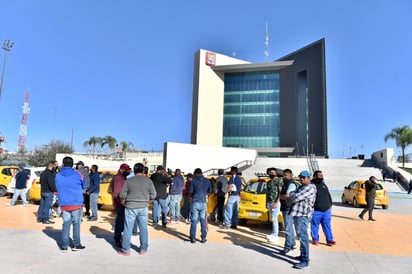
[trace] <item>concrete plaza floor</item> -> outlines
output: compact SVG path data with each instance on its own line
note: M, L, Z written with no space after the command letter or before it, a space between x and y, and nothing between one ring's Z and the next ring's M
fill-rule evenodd
M56 224L47 225L36 223L37 205L6 207L9 198L0 197L0 239L2 250L0 258L0 273L72 273L77 272L100 273L240 273L297 272L301 271L309 273L412 273L412 238L410 234L412 227L412 214L404 210L375 210L375 222L361 221L357 216L361 210L335 202L333 209L333 231L337 245L332 247L326 245L324 237L321 232L321 244L317 246L310 245L310 268L305 270L294 269L293 264L297 262L293 257L299 255L299 251L287 256L280 254L285 236L281 231L279 244L269 244L264 237L270 232L270 225L251 223L246 226L240 226L235 230L225 230L209 223L208 243L204 244L199 243L193 244L187 242L189 225L182 223L157 230L149 226L149 252L143 256L135 252L139 243L139 236L133 236L132 240L133 244L130 257L119 256L113 246L113 229L114 215L112 211L103 209L99 211L99 220L95 222L83 221L81 228L82 243L87 247L81 251L70 251L64 254L59 251L58 245L62 223L61 218L55 218ZM400 200L394 202L395 207L411 207L412 199L408 196L398 196Z

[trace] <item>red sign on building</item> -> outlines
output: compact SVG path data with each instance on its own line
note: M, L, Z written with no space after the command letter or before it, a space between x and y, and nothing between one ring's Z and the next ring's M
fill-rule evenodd
M216 64L216 53L212 52L206 52L206 65L211 66L215 66Z

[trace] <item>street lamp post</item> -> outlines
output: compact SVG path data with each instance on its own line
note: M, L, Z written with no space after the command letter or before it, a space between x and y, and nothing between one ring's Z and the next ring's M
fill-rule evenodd
M10 40L4 40L3 43L2 49L5 51L4 56L3 62L2 71L0 82L0 98L1 98L3 83L4 75L5 71L5 67L7 58L7 54L11 49L14 45L14 42Z

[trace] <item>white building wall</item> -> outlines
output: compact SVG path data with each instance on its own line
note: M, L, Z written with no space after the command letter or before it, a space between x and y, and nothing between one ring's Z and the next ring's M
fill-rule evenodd
M197 107L197 113L195 109L192 119L197 119L195 123L191 123L196 127L191 129L194 130L195 137L193 141L195 144L206 145L222 146L223 132L224 88L224 77L223 73L218 73L213 70L211 66L206 65L206 53L209 51L201 49L198 54L199 58L196 63L199 67L195 71L199 75L195 75L194 88L194 94L193 98L198 101L193 102L193 107ZM248 62L220 54L216 53L216 65L244 64ZM200 127L196 125L201 125Z
M217 146L203 145L195 145L169 142L165 144L165 166L173 170L179 168L186 173L192 173L195 168L200 168L205 171L215 168L221 168L225 169L246 160L255 162L258 153L254 150L248 149L230 148Z

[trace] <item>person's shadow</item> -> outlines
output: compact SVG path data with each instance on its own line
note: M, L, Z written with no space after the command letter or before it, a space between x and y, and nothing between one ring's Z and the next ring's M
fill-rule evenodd
M43 233L55 241L58 248L59 247L60 249L61 231L62 230L58 230L51 226L46 226L42 231ZM72 245L72 240L70 237L70 241L69 245Z

